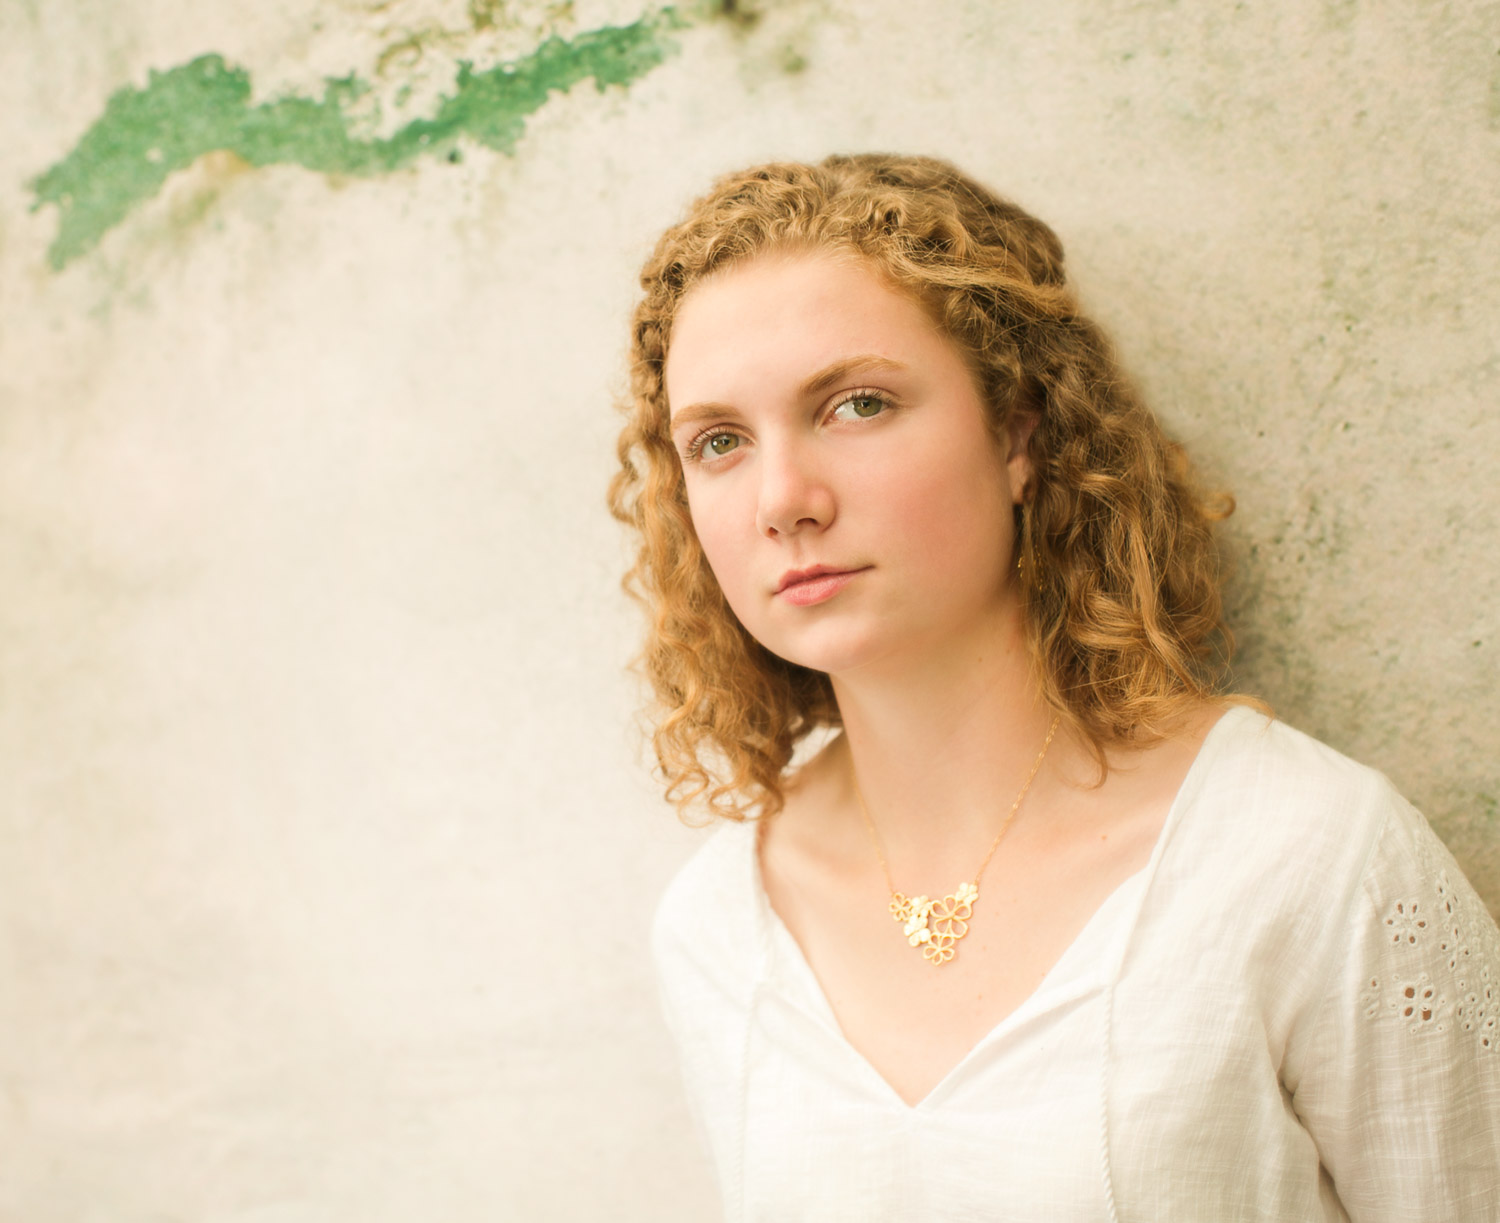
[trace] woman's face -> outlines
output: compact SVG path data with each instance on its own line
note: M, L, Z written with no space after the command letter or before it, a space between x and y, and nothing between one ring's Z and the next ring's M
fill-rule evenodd
M834 675L926 652L989 648L995 631L1019 624L1020 610L1014 582L1013 511L1030 470L1019 443L1008 454L994 440L977 387L962 354L913 299L893 290L871 264L854 255L766 254L699 283L686 296L675 319L665 371L673 440L681 459L692 521L713 572L738 620L766 648L789 661Z

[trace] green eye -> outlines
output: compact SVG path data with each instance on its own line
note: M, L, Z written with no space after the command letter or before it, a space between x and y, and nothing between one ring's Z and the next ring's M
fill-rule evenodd
M868 419L880 414L888 407L886 400L876 395L868 394L856 394L839 403L835 411L846 419L851 418Z
M682 452L683 463L698 463L728 456L738 449L744 439L741 434L730 428L722 426L715 426L696 436Z

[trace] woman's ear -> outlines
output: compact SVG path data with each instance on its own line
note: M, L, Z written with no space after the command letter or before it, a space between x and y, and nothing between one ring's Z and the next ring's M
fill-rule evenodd
M1009 475L1013 502L1019 505L1028 500L1028 491L1033 479L1034 471L1029 452L1029 441L1040 419L1038 412L1018 409L1011 412L1007 427L1009 446L1006 462Z

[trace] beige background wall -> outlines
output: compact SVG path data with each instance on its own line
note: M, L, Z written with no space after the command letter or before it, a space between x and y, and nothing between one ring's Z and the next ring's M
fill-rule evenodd
M257 152L213 152L216 130L163 111L181 166L160 184L94 146L72 192L38 208L38 176L65 162L122 87L153 97L151 76L214 52L249 75L252 107L321 96L329 76L367 87L344 115L355 141L394 140L456 93L460 59L479 72L643 13L642 0L344 0L256 5L178 0L0 0L0 1168L0 1221L67 1223L708 1219L712 1198L656 1011L643 939L657 893L700 835L678 828L645 773L624 668L638 624L615 587L624 545L603 509L634 272L654 236L715 173L763 157L879 147L945 154L1049 219L1068 244L1074 275L1158 409L1241 507L1229 531L1242 681L1287 719L1386 771L1431 817L1493 907L1500 904L1496 358L1500 172L1500 7L1432 0L1180 4L1170 0L748 0L650 27L620 85L579 84L522 109L511 143L483 125L515 101L480 100L450 141L330 174L313 118L288 111ZM141 197L53 267L62 212ZM577 69L577 41L547 71Z

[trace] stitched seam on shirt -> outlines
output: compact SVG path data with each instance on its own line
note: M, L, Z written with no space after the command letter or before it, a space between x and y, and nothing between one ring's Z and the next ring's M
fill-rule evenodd
M1109 983L1103 1000L1104 1010L1104 1030L1102 1040L1101 1088L1101 1141L1102 1175L1108 1223L1119 1223L1112 1180L1111 1151L1109 1120L1109 1091L1113 1036L1112 1025L1115 991L1118 984L1116 980Z

